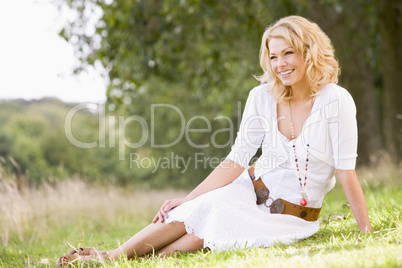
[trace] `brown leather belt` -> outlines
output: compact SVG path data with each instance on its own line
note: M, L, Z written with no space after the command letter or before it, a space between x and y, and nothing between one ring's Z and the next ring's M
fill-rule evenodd
M285 200L278 198L280 199L273 200L269 195L269 190L263 182L262 179L256 179L254 173L254 164L248 171L253 183L254 187L257 197L257 204L264 204L269 207L272 214L283 214L292 215L300 218L307 221L314 221L318 220L319 214L322 208L317 208L305 207L291 203ZM273 202L269 205L267 205L267 201L271 200Z

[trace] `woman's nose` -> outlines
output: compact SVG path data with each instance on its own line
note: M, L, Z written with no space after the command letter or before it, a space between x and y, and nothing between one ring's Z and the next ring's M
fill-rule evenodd
M286 66L286 59L285 61L284 57L278 57L278 65L282 67L282 66Z

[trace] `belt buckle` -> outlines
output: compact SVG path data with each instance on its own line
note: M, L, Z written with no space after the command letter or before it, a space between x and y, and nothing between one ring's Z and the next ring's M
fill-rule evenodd
M260 188L256 193L257 199L257 203L258 205L263 204L267 207L270 208L270 212L273 214L280 214L283 212L284 208L284 204L281 199L277 199L275 200L271 197L269 197L269 190L264 188ZM269 205L267 205L267 201L270 200L273 202Z
M266 206L266 202L269 198L269 190L267 189L261 188L256 192L257 200L257 204L259 205L264 203Z
M270 206L270 212L273 214L281 214L284 210L284 204L281 199L276 199L275 202L274 200Z
M263 204L268 208L270 208L271 213L274 214L281 214L285 208L285 206L280 198L275 200L271 197L269 195L269 190L264 188L260 188L256 193L257 197L257 205L259 205ZM267 201L270 200L271 198L272 203L269 205L267 205Z
M256 193L257 199L257 205L263 204L267 207L270 208L272 204L268 206L266 202L270 199L273 203L274 202L273 198L269 197L269 190L264 188L260 188Z

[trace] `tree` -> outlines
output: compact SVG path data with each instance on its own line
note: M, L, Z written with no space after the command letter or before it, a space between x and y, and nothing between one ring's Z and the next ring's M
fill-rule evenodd
M402 61L402 22L401 18L402 14L402 6L400 1L396 0L388 1L376 1L376 5L378 13L379 32L381 37L382 72L383 88L383 105L384 109L383 116L383 131L385 139L385 147L388 152L397 163L402 160L402 107L400 102L402 99L402 91L400 88L402 84L402 77L399 70L396 66L399 66Z

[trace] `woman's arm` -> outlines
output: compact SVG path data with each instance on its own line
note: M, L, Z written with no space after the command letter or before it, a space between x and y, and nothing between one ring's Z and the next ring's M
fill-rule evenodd
M158 212L153 221L155 224L159 219L164 223L164 218L168 218L167 212L183 203L193 199L203 194L229 184L239 177L245 168L242 166L227 158L219 164L220 165L213 170L207 178L203 181L190 193L184 198L173 199L165 201Z
M351 207L354 216L361 231L364 232L369 232L372 230L368 215L367 207L363 192L360 184L357 177L355 170L345 170L337 169L336 171L343 188L348 201Z
M231 183L237 178L238 178L245 168L242 166L227 158L222 162L221 162L219 166L214 169L206 179L202 182L189 194L185 197L191 200L203 194L216 189L222 187Z

